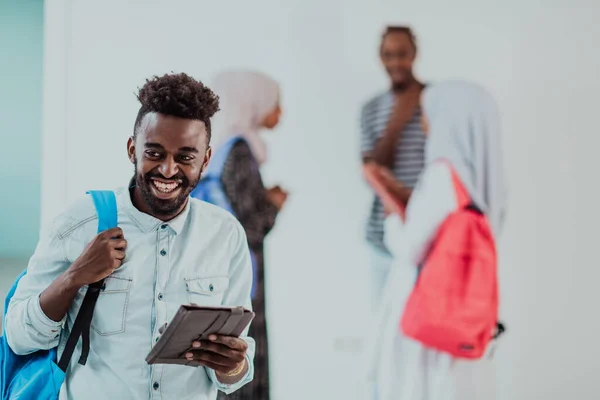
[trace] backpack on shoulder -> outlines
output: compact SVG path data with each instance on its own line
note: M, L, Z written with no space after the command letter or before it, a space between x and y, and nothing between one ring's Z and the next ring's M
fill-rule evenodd
M27 269L18 277L6 297L4 311L3 331L0 337L0 400L58 400L60 389L65 379L65 373L69 364L78 341L82 337L82 353L79 360L79 364L86 365L90 347L89 333L95 305L103 285L103 280L89 286L72 328L66 341L64 350L59 361L57 357L57 348L46 350L41 350L28 355L20 356L14 353L9 346L5 336L5 320L9 305L21 278L26 275ZM98 217L98 232L117 227L117 208L115 194L111 191L89 191L95 205Z
M497 250L490 223L485 215L472 201L464 186L451 165L446 163L451 170L453 184L457 199L457 209L448 216L439 228L432 245L424 261L420 267L416 283L408 299L399 326L404 335L417 341L426 347L449 354L457 358L476 359L483 357L489 343L504 331L504 326L498 322L498 305Z

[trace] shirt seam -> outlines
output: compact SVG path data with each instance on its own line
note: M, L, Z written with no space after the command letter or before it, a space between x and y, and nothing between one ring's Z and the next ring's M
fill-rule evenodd
M77 223L65 231L63 232L57 232L57 235L61 240L66 238L75 230L87 223L93 220L98 218L96 214L81 220Z

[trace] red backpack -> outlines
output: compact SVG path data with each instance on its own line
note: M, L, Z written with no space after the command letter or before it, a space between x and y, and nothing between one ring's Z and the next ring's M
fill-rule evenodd
M422 265L414 288L407 302L400 324L403 334L428 347L459 358L477 359L482 357L490 341L500 335L504 330L503 325L498 323L498 302L497 255L494 237L488 219L472 202L468 193L451 165L447 163L452 173L452 179L457 198L458 208L447 217L438 230L434 241Z

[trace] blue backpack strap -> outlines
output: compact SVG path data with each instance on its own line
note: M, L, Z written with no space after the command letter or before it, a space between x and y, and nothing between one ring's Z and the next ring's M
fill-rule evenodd
M94 308L105 280L100 281L89 285L81 307L78 313L69 336L64 350L58 363L59 368L65 372L67 368L80 336L82 339L82 350L79 362L82 366L86 364L90 348L90 343L89 334ZM98 233L117 227L118 223L118 213L115 193L112 191L89 191L95 206L98 218Z
M114 228L118 226L118 213L115 193L112 191L89 191L86 193L92 196L98 218L98 233Z

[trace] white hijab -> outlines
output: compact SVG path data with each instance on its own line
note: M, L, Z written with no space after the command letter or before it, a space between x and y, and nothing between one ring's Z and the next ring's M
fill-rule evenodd
M426 164L428 165L442 158L450 161L461 179L475 204L486 213L496 236L500 233L503 224L507 198L503 169L503 157L499 116L497 105L489 93L475 84L457 81L452 81L433 85L424 92L423 107L429 126L429 136L426 148Z
M261 164L267 161L267 149L265 143L259 134L261 124L265 117L275 109L279 100L279 86L277 82L262 73L246 70L232 70L219 73L214 79L210 87L220 98L220 110L212 121L212 130L214 134L214 148L217 149L234 136L242 136L247 141L256 160Z

